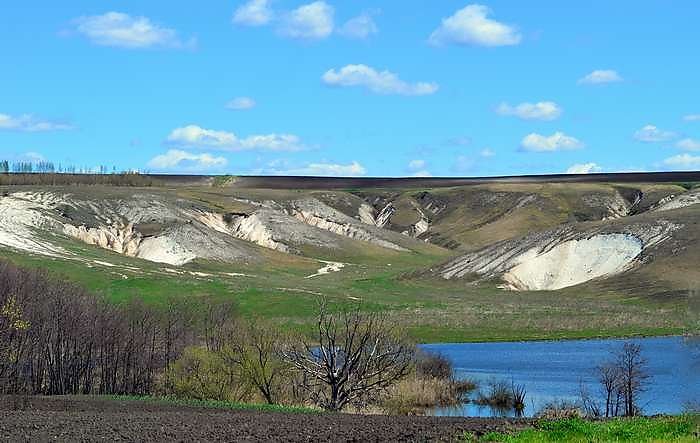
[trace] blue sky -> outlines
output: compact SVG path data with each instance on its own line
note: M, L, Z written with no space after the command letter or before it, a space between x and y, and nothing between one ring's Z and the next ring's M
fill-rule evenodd
M184 2L155 1L6 1L0 7L0 157L12 160L39 159L91 168L100 165L154 172L323 175L404 176L412 175L467 176L573 172L700 169L700 25L700 4L696 1L490 1L476 4L463 1L304 1L276 0Z

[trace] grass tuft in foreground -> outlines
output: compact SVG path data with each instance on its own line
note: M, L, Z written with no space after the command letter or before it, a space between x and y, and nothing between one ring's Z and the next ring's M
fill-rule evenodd
M534 428L513 434L489 433L478 439L471 435L464 435L464 441L473 442L535 443L560 442L574 443L605 442L628 442L632 443L657 442L673 442L680 443L700 441L700 415L684 415L675 417L666 417L618 419L606 421L589 421L577 418L551 421L545 420L538 422Z
M118 401L135 401L148 402L160 405L167 405L231 410L247 410L265 412L278 412L304 414L318 414L323 412L319 410L305 407L247 403L243 403L219 400L208 400L186 399L171 397L143 396L130 395L112 395L104 397L111 400Z

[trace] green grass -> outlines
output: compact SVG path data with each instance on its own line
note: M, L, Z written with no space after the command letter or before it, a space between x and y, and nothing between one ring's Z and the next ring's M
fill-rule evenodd
M172 397L139 396L128 395L115 395L103 397L110 400L117 401L131 401L146 402L161 405L183 406L201 408L217 409L236 410L246 410L266 412L279 412L305 414L320 414L322 411L315 409L303 407L263 404L241 403L228 401L210 400L183 399Z
M678 335L685 332L688 315L687 303L678 299L653 299L617 291L599 291L595 288L579 288L561 291L520 292L504 291L489 283L477 285L428 277L406 278L405 274L436 259L415 254L367 263L353 263L339 272L310 279L303 278L319 268L318 262L291 257L290 262L267 266L202 262L189 264L178 271L211 273L214 277L199 277L188 274L179 275L163 272L163 268L173 267L126 257L92 246L73 251L82 259L109 262L118 267L87 266L83 261L60 260L3 250L1 256L22 266L41 268L81 285L110 301L118 303L137 296L152 305L162 305L171 297L209 297L234 300L239 313L246 317L262 317L293 331L311 332L319 294L326 296L332 305L360 302L365 310L387 312L410 338L422 343L531 340L620 337L625 336ZM249 276L225 276L225 272L240 272ZM132 272L126 266L139 268Z
M472 436L465 434L464 441L519 443L537 443L560 442L579 443L628 442L633 443L656 442L676 442L680 443L700 441L700 421L698 415L685 415L676 417L616 419L607 421L589 421L581 419L568 419L551 421L545 420L538 422L533 429L525 430L512 434L490 432L477 440Z

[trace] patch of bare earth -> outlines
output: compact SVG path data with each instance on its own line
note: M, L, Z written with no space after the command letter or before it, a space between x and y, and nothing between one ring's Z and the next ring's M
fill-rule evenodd
M465 432L481 435L487 432L522 429L532 424L526 420L394 416L339 414L300 414L276 412L236 411L177 406L137 401L120 401L90 397L31 397L25 410L15 410L10 399L0 399L0 440L5 441L183 441L279 441L302 442L373 442L454 441Z

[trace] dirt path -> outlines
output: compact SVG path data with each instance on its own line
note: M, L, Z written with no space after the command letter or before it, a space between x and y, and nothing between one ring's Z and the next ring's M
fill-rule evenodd
M466 431L479 435L489 431L513 430L528 426L529 422L503 419L486 419L368 416L344 414L300 414L250 411L232 411L165 405L136 401L116 401L98 398L80 397L33 397L26 410L15 410L9 401L0 399L0 441L164 441L181 442L204 441L281 441L304 442L453 441Z

